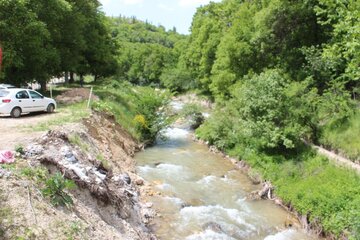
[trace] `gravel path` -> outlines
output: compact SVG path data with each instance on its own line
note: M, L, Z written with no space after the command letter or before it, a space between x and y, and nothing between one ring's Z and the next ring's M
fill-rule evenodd
M340 165L351 168L355 170L360 174L360 165L355 163L352 161L344 157L337 155L337 154L326 149L315 145L312 145L313 148L317 150L319 154L323 155L334 161L337 165Z

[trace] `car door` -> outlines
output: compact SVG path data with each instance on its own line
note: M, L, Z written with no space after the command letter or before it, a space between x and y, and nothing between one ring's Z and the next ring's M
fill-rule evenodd
M27 91L25 90L19 90L15 95L15 102L14 106L18 106L21 108L24 113L33 111L33 104Z
M46 101L43 96L39 93L35 91L31 90L28 90L29 93L31 97L33 110L31 111L43 111L45 110L47 106L46 105Z

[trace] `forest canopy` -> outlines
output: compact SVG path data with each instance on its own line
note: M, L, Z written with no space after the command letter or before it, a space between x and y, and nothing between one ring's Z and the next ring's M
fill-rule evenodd
M0 4L0 42L3 52L3 64L0 79L5 82L19 85L34 81L40 82L43 87L49 79L55 76L60 76L66 73L76 73L80 75L90 74L96 77L112 75L116 68L116 62L114 56L116 50L108 30L108 21L104 14L99 10L101 5L97 0L2 0Z

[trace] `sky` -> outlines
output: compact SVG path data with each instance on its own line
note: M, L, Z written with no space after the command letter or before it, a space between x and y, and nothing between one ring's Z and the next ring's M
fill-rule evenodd
M167 30L171 29L175 26L178 32L184 34L189 34L189 30L191 25L193 15L195 14L197 8L210 2L210 0L100 0L103 6L102 9L107 16L118 16L120 15L129 17L134 16L141 20L147 21L155 25L163 25ZM211 0L214 2L219 2L222 0Z

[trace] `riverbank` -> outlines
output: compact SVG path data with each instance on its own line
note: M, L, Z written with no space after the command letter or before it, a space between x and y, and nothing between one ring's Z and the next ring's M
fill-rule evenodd
M0 166L0 199L2 203L0 207L0 239L113 239L146 240L157 239L148 228L148 224L155 214L149 203L145 202L141 196L147 194L148 189L143 179L136 174L134 158L135 153L143 148L143 141L157 132L148 132L140 122L133 120L140 115L148 127L158 121L153 110L162 104L163 98L152 89L125 85L117 91L113 88L106 85L96 87L95 91L99 91L101 99L93 104L94 111L88 110L84 104L70 104L65 109L78 106L67 120L56 118L62 114L62 108L53 116L47 115L45 120L26 127L27 135L22 127L11 129L14 134L21 133L29 136L28 140L16 145L17 157L14 164ZM146 92L148 97L138 99L138 96ZM87 117L85 119L72 117L80 115ZM3 119L10 122L14 119Z
M135 165L132 156L141 149L141 145L116 122L112 116L103 113L93 112L90 117L79 123L67 125L63 127L56 127L23 149L15 164L1 167L6 174L0 177L1 191L1 212L0 231L2 239L82 239L86 238L99 239L132 239L144 240L157 239L150 232L147 227L149 220L154 214L140 198L140 185L143 185L143 181L135 172ZM58 172L67 179L74 182L77 187L70 189L58 189L54 184L56 191L49 200L43 189L54 177ZM61 178L55 181L62 181Z

